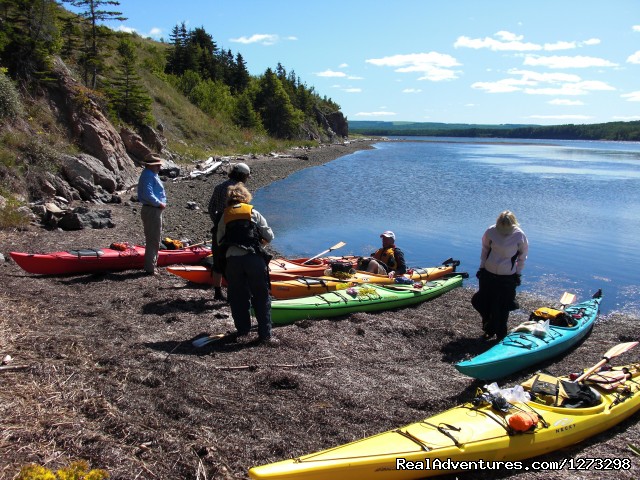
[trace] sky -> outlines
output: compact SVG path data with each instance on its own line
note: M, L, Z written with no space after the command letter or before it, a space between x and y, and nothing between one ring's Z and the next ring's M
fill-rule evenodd
M325 0L316 2L285 0L121 0L119 6L104 6L122 12L128 20L106 24L112 28L168 41L172 28L184 21L188 29L203 27L220 48L242 54L252 75L259 75L280 63L323 97L329 97L341 107L348 120L371 120L487 124L586 124L617 121L640 120L640 3L636 0L395 0Z

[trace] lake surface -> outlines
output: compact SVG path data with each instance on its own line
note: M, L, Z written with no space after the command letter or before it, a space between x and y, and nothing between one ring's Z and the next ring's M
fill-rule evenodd
M521 290L559 299L564 291L576 293L579 299L586 299L600 287L603 291L602 312L620 311L637 315L640 311L640 144L619 142L486 140L409 137L402 140L376 143L375 149L356 152L322 166L305 169L256 192L254 205L267 219L275 234L274 248L288 257L313 256L342 240L348 244L334 254L368 255L380 246L380 232L393 229L410 267L436 266L449 257L461 260L459 270L468 271L471 276L466 285L477 286L475 275L479 262L481 235L503 209L513 210L529 239L530 247Z

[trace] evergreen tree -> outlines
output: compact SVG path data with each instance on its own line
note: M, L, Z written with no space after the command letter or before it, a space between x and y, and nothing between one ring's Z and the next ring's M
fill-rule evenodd
M257 110L261 117L262 123L268 133L276 137L285 139L296 138L299 134L303 119L303 114L293 106L281 82L271 69L268 69L260 80L255 102Z
M80 9L81 11L80 15L88 21L87 38L83 60L84 74L85 84L95 89L97 85L97 77L102 65L102 59L100 53L101 39L109 35L110 30L105 28L99 28L98 23L110 20L124 21L127 17L123 17L121 12L100 9L105 5L119 6L120 2L116 0L62 0Z
M0 4L1 14L2 34L0 34L0 47L4 47L0 52L0 61L7 67L12 75L25 79L30 79L35 75L43 78L50 70L50 55L58 52L60 45L60 34L57 23L56 16L57 6L55 0L5 0Z
M232 118L235 124L243 128L252 129L261 129L262 127L260 117L254 108L250 97L246 92L237 97L235 109Z
M141 85L140 78L136 71L136 63L137 59L135 47L131 40L124 38L119 41L117 49L119 56L119 73L117 77L112 80L107 92L110 102L110 109L123 121L137 125L142 125L150 122L150 111L152 100Z
M232 91L236 94L244 92L248 86L250 81L250 75L247 69L245 60L241 54L237 53L234 64L231 85Z

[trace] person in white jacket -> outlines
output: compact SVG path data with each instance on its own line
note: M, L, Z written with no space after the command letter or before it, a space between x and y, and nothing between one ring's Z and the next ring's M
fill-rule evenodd
M483 339L489 340L496 336L499 341L507 335L507 324L510 311L519 308L516 299L516 289L521 283L521 275L524 268L528 253L528 241L513 212L505 209L498 217L495 224L490 227L483 233L480 263L479 269L476 275L479 281L479 288L472 298L472 305L480 314L482 319Z

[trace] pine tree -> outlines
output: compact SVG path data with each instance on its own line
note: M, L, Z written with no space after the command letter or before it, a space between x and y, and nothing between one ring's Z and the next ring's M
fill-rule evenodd
M281 82L271 69L267 69L259 83L259 87L256 97L256 109L260 114L263 125L268 133L278 138L288 139L297 137L303 120L303 116L302 112L293 106L288 95Z
M105 10L101 9L102 6L107 5L119 6L120 2L116 0L62 0L82 10L80 16L84 17L88 22L85 50L83 60L85 84L95 89L97 85L97 77L102 65L102 59L100 53L101 39L109 35L110 30L105 28L99 28L98 23L110 20L124 21L127 17L123 17L121 12Z
M236 58L234 63L232 79L231 84L232 91L236 94L244 92L248 86L250 81L250 75L247 69L245 60L241 54L237 52Z
M135 68L137 59L135 47L131 40L124 38L120 40L117 50L120 58L119 63L119 75L112 80L107 92L110 102L110 109L123 121L137 125L142 125L150 122L150 111L152 100L141 85L140 78L137 73Z
M0 4L1 12L0 21L3 31L0 35L0 52L0 61L7 67L12 75L29 80L34 76L45 78L50 69L50 61L51 55L59 50L60 44L60 35L56 18L56 10L57 6L55 0L5 0Z

